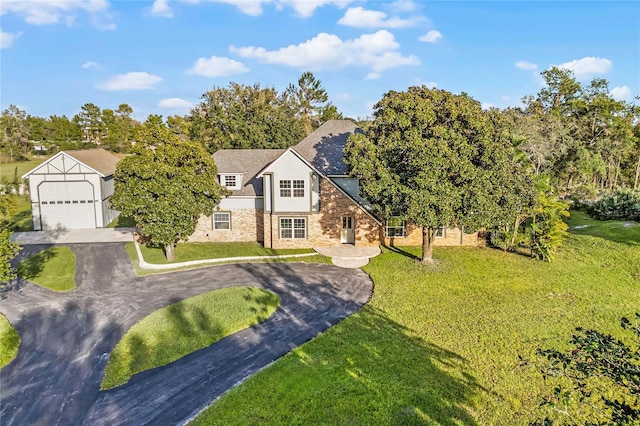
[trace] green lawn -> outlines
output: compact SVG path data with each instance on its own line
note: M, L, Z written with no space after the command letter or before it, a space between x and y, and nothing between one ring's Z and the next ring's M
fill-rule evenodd
M271 249L266 249L257 243L181 243L176 246L176 262L194 260L249 256L266 256L278 254L283 255L289 254L310 253L314 251L309 249L281 249L277 250ZM211 266L206 264L198 266L178 267L170 269L156 270L143 269L139 267L134 243L126 243L125 248L127 253L133 264L137 276L143 276L193 268ZM298 262L332 264L331 258L319 255L299 258L278 258L258 260L253 262L265 263ZM141 251L146 262L153 264L167 264L163 250L156 248L151 248L141 245ZM225 263L239 263L236 261L216 263L217 266ZM179 250L182 257L177 257Z
M280 303L279 295L258 288L242 287L232 287L213 291L183 300L154 312L133 326L115 347L109 357L101 387L103 389L109 389L126 383L133 374L167 364L197 350L208 346L226 336L265 320L276 310Z
M30 200L28 196L10 195L8 198L8 210L7 214L0 213L0 226L8 228L13 232L28 231L33 230L33 226Z
M252 242L244 243L178 243L175 248L175 261L172 263L195 260L247 256L265 256L291 254L313 253L313 249L269 249L264 247L258 243ZM141 245L142 254L146 262L154 264L168 264L163 248L154 248ZM133 246L133 242L126 245Z
M400 424L485 425L522 424L552 414L539 406L543 396L550 394L557 382L543 379L539 369L544 361L535 355L536 348L566 348L575 326L593 328L625 339L618 322L621 316L633 316L640 306L640 237L624 234L621 242L587 235L571 235L553 263L536 261L524 256L486 248L438 248L434 254L440 263L435 267L421 266L411 256L419 255L419 247L397 252L386 250L363 269L373 278L375 289L371 302L358 312L283 358L222 397L194 421L195 425L275 424L390 425ZM593 230L601 224L588 221Z
M110 223L107 226L107 228L132 228L136 227L135 220L134 222L133 218L128 217L124 217L120 215Z
M580 235L591 235L609 240L638 246L640 243L640 223L633 221L612 220L602 221L598 221L593 219L586 213L578 211L572 211L568 222L571 232Z
M21 340L16 330L11 325L5 316L0 313L0 370L16 357Z
M59 246L42 251L24 260L18 265L17 272L19 276L36 284L54 291L61 292L72 290L76 288L75 281L76 264L75 263L75 255L72 250L63 246Z
M16 162L8 163L0 163L0 179L5 178L9 181L12 181L14 176L15 170L17 168L18 179L21 180L23 175L31 170L48 159L50 157L37 157L31 160L25 161Z

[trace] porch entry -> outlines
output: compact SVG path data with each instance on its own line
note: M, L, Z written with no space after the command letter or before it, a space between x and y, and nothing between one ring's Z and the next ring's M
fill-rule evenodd
M340 242L344 244L354 244L355 242L354 217L350 216L342 217L342 227L341 231Z

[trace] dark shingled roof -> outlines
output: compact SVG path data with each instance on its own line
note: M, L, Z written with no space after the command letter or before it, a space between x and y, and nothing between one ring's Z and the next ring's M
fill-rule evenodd
M357 132L362 133L362 131L354 122L347 120L331 120L326 122L303 140L292 148L297 152L317 169L325 175L347 175L347 168L343 159L343 151L349 136L353 133Z
M230 149L228 150L219 150L212 155L219 173L232 173L243 174L243 185L240 190L232 191L234 196L263 196L263 187L262 178L256 178L257 173L280 156L286 150L282 149Z
M103 149L99 148L98 149L76 150L62 151L67 155L73 158L100 173L104 176L112 175L116 171L116 166L120 158L109 152Z

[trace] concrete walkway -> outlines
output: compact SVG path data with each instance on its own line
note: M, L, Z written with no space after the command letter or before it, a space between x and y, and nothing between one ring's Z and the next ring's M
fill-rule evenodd
M361 246L355 246L351 244L343 244L339 246L329 247L318 247L313 249L318 253L331 258L334 265L346 268L358 268L367 265L370 258L374 257L380 254L381 252L379 247Z
M0 371L0 423L4 425L182 425L224 393L293 349L355 312L369 300L374 285L362 270L347 270L328 265L294 263L225 265L137 278L122 243L68 245L76 253L76 290L66 293L56 293L24 281L14 282L0 294L0 309L18 331L22 340L17 358ZM275 313L264 322L234 334L168 365L135 375L127 384L109 391L100 391L99 387L108 356L114 346L131 326L155 310L191 296L230 286L249 286L263 288L279 295L281 303ZM50 246L27 245L18 257L18 261ZM216 326L216 317L203 318L193 327ZM174 312L176 321L186 321L182 312Z
M66 244L89 243L101 243L130 242L134 241L133 234L136 228L97 228L95 229L63 229L48 231L41 231L19 232L13 234L10 240L20 242L25 245L38 244Z

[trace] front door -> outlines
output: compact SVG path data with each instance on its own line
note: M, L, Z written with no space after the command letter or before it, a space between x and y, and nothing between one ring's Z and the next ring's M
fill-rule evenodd
M350 216L342 217L341 240L340 238L341 243L354 244L355 242L354 218Z

